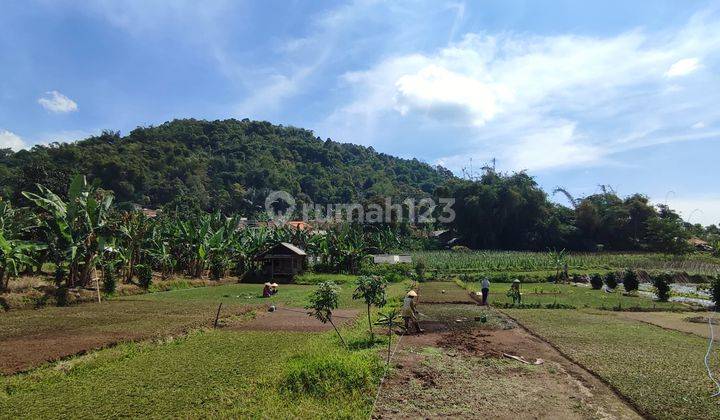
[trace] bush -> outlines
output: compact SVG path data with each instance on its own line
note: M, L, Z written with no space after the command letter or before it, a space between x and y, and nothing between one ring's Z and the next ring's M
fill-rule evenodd
M295 357L289 360L287 369L281 384L281 390L296 394L304 394L322 398L341 393L352 393L367 394L372 392L383 370L382 365L377 358L370 354L330 352L332 353L307 354Z
M425 278L426 266L425 262L421 259L416 262L415 267L415 273L419 281L423 281Z
M670 284L669 280L672 276L666 273L657 275L652 278L653 285L657 296L659 301L664 302L668 301L670 294Z
M719 309L720 303L720 277L717 277L713 279L711 283L710 292L712 299L715 304L715 309L717 312L720 308Z
M389 264L376 264L372 263L363 266L360 271L360 274L366 276L379 276L385 278L390 283L399 282L411 277L415 268L412 264L407 263Z
M623 284L624 288L627 292L637 291L639 287L639 282L637 274L631 270L627 270L624 274L623 280Z
M612 290L614 290L618 285L617 275L613 272L610 272L606 274L605 279L605 283L608 288Z
M135 266L135 269L140 287L147 289L151 286L152 282L152 272L151 268L147 265L143 264L139 264Z
M596 273L597 274L592 274L590 278L590 282L592 289L598 290L602 288L603 283L603 279L601 275Z
M103 268L102 287L104 293L110 294L114 293L116 289L117 281L114 264L108 262Z
M223 256L218 254L214 254L210 261L210 269L209 269L211 280L218 280L222 279L225 275L227 270L228 262Z

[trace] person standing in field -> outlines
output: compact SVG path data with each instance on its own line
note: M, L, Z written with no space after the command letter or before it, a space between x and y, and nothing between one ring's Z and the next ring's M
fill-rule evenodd
M403 318L405 325L405 329L406 333L410 333L410 327L412 326L417 333L421 333L425 331L421 329L417 320L417 311L416 307L418 294L413 290L410 290L406 295L403 302L403 305L401 314Z
M490 283L488 277L485 277L482 281L481 285L482 299L482 305L487 305L487 301L489 293Z

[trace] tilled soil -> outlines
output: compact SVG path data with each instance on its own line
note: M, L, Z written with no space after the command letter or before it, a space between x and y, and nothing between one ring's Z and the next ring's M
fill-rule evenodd
M533 418L584 418L641 418L638 414L600 380L562 356L548 344L519 328L509 328L513 323L496 320L480 327L471 325L467 328L457 328L456 323L462 319L430 322L420 324L431 327L425 334L402 337L394 360L394 368L382 385L373 418L445 418L449 417L518 419ZM504 354L520 356L531 362L542 359L542 365L529 365L507 358ZM495 318L504 318L500 313L489 311Z
M308 315L307 310L302 308L282 307L277 307L277 311L271 312L264 310L256 312L256 318L238 323L232 323L225 328L242 331L246 330L261 331L322 332L334 329L330 323L323 323L317 319ZM333 321L337 327L352 322L358 315L360 310L335 310L333 313Z

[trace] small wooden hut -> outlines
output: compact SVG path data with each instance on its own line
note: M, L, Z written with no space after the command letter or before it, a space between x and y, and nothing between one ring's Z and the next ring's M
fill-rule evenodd
M283 281L292 282L295 276L302 273L306 266L307 255L304 250L290 243L283 242L274 246L267 251L259 255L258 258L262 263L262 268L261 273L264 278Z

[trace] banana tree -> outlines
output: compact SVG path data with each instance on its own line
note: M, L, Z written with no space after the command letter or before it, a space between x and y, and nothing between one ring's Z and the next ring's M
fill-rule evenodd
M110 209L113 198L111 194L97 190L88 184L85 177L79 175L72 178L66 203L58 195L41 185L37 186L40 194L23 192L24 196L44 212L43 222L50 248L54 252L56 263L67 267L67 286L71 287L76 285L85 286L89 283L91 273L94 268L101 250L102 237L107 234Z
M561 273L563 274L562 280L567 281L567 257L566 250L562 249L561 251L553 250L549 251L549 255L552 262L556 269L556 281L561 281Z
M0 230L0 290L8 290L10 279L17 276L24 268L32 266L35 262L33 254L41 250L46 248L44 245L32 243L27 241L5 238L4 232Z
M135 265L141 262L145 244L148 234L151 229L151 221L141 212L136 211L132 212L127 212L121 215L119 227L118 225L120 251L125 262L124 272L125 282L129 284L132 280Z

